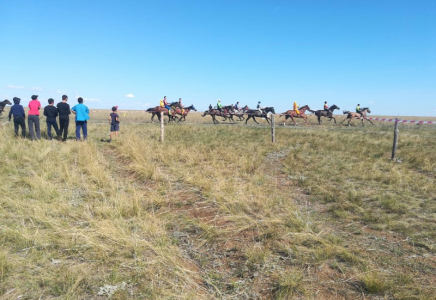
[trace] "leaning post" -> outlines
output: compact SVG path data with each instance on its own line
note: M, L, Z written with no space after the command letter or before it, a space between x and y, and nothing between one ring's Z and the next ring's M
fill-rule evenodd
M394 136L392 152L392 155L391 160L394 160L396 155L396 151L398 142L398 132L399 134L398 127L399 119L397 118L395 119Z
M271 116L270 114L271 118L271 131L272 139L272 143L275 143L275 121L274 114L270 112Z
M161 142L164 142L164 114L161 110L160 114L161 128L161 133L160 138Z

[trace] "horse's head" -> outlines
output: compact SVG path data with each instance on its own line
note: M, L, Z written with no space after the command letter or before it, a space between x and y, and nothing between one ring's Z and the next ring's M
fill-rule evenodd
M371 113L370 109L369 108L368 106L367 108L363 108L362 111L366 111L365 110L369 113Z
M192 110L197 111L197 109L193 106L195 105L192 105L190 106Z
M340 106L339 108L338 106L334 104L335 105L333 105L329 108L333 110L331 111L338 109L336 110L340 110Z
M7 105L12 105L12 103L7 99L6 98L3 102Z
M201 116L203 117L211 113L209 111L205 111L203 115Z

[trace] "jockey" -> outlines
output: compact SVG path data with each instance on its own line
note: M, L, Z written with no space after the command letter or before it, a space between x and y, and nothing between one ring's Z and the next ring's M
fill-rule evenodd
M171 115L172 115L171 112L171 108L168 104L166 98L166 97L165 95L163 100L162 100L164 107L168 110L168 114Z
M261 106L261 101L259 101L257 105L257 110L262 113Z
M212 105L210 103L209 107L209 111L210 113L213 109Z
M217 107L221 114L223 111L222 110L222 106L220 98L217 103Z
M238 112L240 108L239 107L239 102L236 102L235 106L233 107L235 107L235 111Z
M327 104L327 101L325 101L324 106L324 110L327 111L328 111L328 107L329 108Z
M361 113L361 109L362 110L360 106L360 104L358 104L356 108L356 113L362 114Z
M179 104L182 112L182 116L184 113L184 107L182 103L182 98L179 98Z
M299 107L296 101L294 101L293 107L295 112L296 112L299 117L300 113L298 109Z

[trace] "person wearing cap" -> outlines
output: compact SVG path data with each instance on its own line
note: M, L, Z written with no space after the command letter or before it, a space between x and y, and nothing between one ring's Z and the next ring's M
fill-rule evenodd
M324 110L327 111L328 111L328 107L329 108L327 104L327 101L325 101L324 106Z
M239 102L236 102L235 106L234 107L236 112L239 112L239 108L240 110L239 106Z
M63 141L67 140L69 124L69 117L71 113L71 110L69 104L67 103L68 99L68 95L63 95L62 98L62 102L58 103L57 106L59 117L59 134Z
M40 102L38 100L38 95L32 95L31 100L28 105L29 109L28 116L28 124L31 140L35 140L36 139L40 140L41 136L40 131L40 122L39 118L41 106ZM35 134L35 130L36 132L36 137Z
M262 113L261 106L261 101L259 101L257 105L257 110Z
M355 112L360 114L361 113L361 109L360 104L357 104L356 110L357 111Z
M48 100L49 105L45 106L44 109L44 116L46 116L47 132L50 141L51 139L52 141L51 127L53 126L54 129L56 133L58 139L60 138L60 134L58 126L56 119L58 115L58 110L54 105L54 101L51 97Z
M182 98L179 98L179 105L181 109L182 113L183 116L184 113L184 105L182 103Z
M293 105L294 111L298 114L296 115L300 115L299 109L298 111L299 106L296 101L294 101Z
M109 117L109 121L111 125L111 127L110 132L111 130L109 142L112 140L112 136L117 137L118 137L119 125L120 121L119 120L119 115L117 114L117 110L118 106L114 106L113 108L112 106L112 112Z
M222 106L220 98L217 103L217 107L220 112L221 114L222 112Z
M14 119L14 124L15 136L18 136L18 131L20 126L21 128L21 133L23 138L25 138L26 134L25 119L25 113L24 109L22 105L20 105L20 98L14 97L13 99L14 105L11 107L8 118L10 122L13 115Z
M72 112L75 114L76 130L76 141L80 141L81 137L80 136L80 130L82 129L84 140L88 139L87 138L87 120L89 120L89 110L83 103L83 98L79 96L78 100L78 104L71 108Z

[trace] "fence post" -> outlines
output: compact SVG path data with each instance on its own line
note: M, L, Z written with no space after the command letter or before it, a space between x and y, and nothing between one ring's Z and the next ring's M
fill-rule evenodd
M395 120L394 135L393 146L392 151L392 155L391 160L394 160L396 155L396 151L398 142L398 133L399 133L398 129L398 125L399 121L397 117Z
M271 113L271 129L272 139L272 143L275 143L275 122L274 115L275 114Z
M164 114L161 110L160 114L161 126L161 133L160 138L161 142L164 142Z

